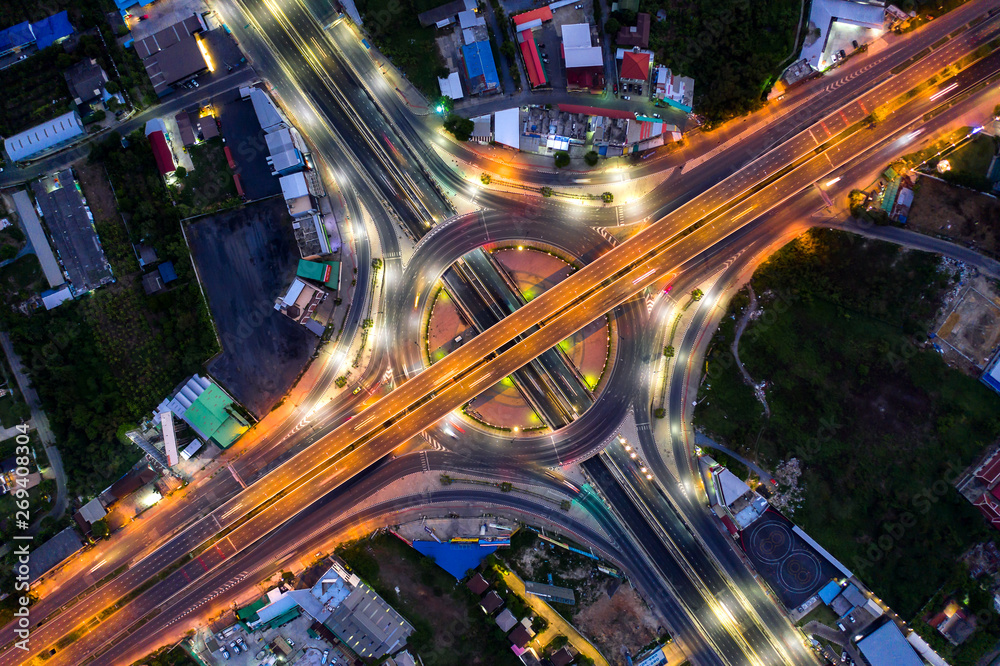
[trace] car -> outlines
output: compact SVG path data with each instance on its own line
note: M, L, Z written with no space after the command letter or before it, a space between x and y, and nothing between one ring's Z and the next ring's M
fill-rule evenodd
M295 643L292 639L288 638L286 639L285 639L289 646L290 647L295 647Z
M842 59L846 58L846 53L843 49L839 51L839 54Z
M192 84L193 84L195 88L199 87L199 83L195 80L192 80Z
M837 622L837 626L840 630L840 631L844 632L847 630L842 622Z
M841 658L841 662L845 662L847 659L847 653L845 649L842 653Z
M626 95L623 95L622 98L624 100L630 100L630 96Z
M27 54L23 54L19 56L18 60L21 61L22 61L28 58L28 56Z
M236 655L240 655L241 651L239 647L235 641L230 642L230 647Z
M237 638L237 642L242 649L246 652L250 652L247 645L242 637Z
M352 393L353 395L357 395L361 390L361 386L357 386L353 391Z
M321 662L321 664L326 665L330 650L328 648L324 650Z
M671 292L673 288L673 284L668 284L662 293L667 294Z
M619 85L615 84L613 86L613 91L617 96L618 90L618 86Z
M577 4L579 5L575 5L574 9L579 10L583 8L583 5L581 4Z
M852 624L856 622L855 617L851 613L848 617L849 620Z
M222 648L221 651L226 660L230 660L231 656L229 652L226 648Z
M852 45L854 49L858 49L859 48L859 44L857 40L852 40Z

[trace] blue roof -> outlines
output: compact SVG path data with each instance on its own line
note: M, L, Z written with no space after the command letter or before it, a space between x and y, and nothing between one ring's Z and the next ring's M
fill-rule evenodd
M869 635L857 642L858 647L865 659L873 666L923 666L922 660L905 638L900 630L892 621L888 621Z
M128 9L133 6L139 5L144 6L148 6L153 4L154 0L115 0L117 8L123 11Z
M39 50L45 49L57 41L73 34L75 31L69 21L67 12L65 10L40 21L32 24L32 30L37 40L37 46Z
M158 269L162 279L165 284L177 279L177 276L174 268L172 262L167 261L158 265Z
M473 88L486 89L499 87L499 79L490 44L486 39L463 46L463 54L469 78ZM485 85L477 85L477 78L482 78Z
M0 53L5 53L13 49L22 47L32 43L34 40L29 21L26 21L19 24L12 26L0 31Z
M485 557L496 550L498 546L481 546L476 543L439 543L435 541L414 541L412 545L416 550L424 555L432 558L436 564L459 580L465 577L467 571L478 566Z
M829 605L837 595L841 592L841 588L838 582L832 579L828 584L821 589L818 593L823 603Z

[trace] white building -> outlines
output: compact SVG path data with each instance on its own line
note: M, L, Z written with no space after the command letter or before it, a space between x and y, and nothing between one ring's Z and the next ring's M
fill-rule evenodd
M16 162L35 156L65 145L85 134L82 122L78 113L74 110L58 117L5 139L5 149L10 159Z

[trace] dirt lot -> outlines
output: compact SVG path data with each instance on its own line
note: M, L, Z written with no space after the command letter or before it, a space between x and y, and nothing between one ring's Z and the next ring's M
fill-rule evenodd
M633 655L660 635L660 622L642 599L628 584L605 574L597 569L597 562L563 549L550 547L539 540L530 538L531 534L528 530L521 530L514 536L511 551L498 553L525 581L544 581L552 574L553 584L575 589L577 600L576 606L550 604L596 646L610 663L617 666L626 664L625 649Z
M580 632L587 636L610 662L618 666L626 663L624 650L628 649L633 656L641 648L647 645L657 638L659 625L645 603L630 585L622 584L611 598L605 594L600 596L591 604L582 609L576 616L575 623Z
M937 335L943 342L942 347L945 351L946 358L951 354L958 354L966 361L981 369L987 362L1000 341L1000 299L995 292L993 284L988 280L980 276L971 279L961 288L955 301L945 308L939 320Z
M931 234L940 235L965 243L971 243L974 247L996 253L1000 250L1000 240L997 233L1000 228L1000 202L993 198L928 177L920 177L917 183L914 201L907 222L908 226Z
M120 216L118 212L113 192L105 174L104 168L99 164L90 164L85 161L74 165L74 170L79 181L88 205L96 221L120 221Z

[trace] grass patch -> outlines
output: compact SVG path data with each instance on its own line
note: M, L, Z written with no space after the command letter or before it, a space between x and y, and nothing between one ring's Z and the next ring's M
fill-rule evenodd
M814 621L832 628L836 627L836 623L840 618L825 604L821 603L796 623L796 626L803 627Z
M943 158L947 160L951 169L942 174L944 179L955 184L961 185L982 191L990 191L993 185L986 177L987 172L993 158L997 151L997 139L988 135L980 134Z
M193 163L193 171L188 172L182 181L182 186L173 188L174 198L182 208L181 215L185 217L213 211L227 205L236 205L239 201L237 191L224 154L221 137L215 137L205 142L188 147L188 151Z
M754 381L768 381L767 396L773 414L767 423L729 357L733 326L728 316L714 337L708 359L708 379L695 414L695 423L746 455L770 466L796 456L804 471L798 483L805 500L792 518L890 603L905 618L911 617L944 581L956 557L988 532L980 515L950 484L1000 432L995 395L974 379L946 366L938 354L924 348L924 333L951 279L938 272L938 257L827 230L813 230L779 251L755 273L752 282L763 306L763 315L751 322L740 342L740 355ZM731 310L738 318L746 301L735 301Z
M0 268L0 292L7 304L15 304L26 299L36 292L45 290L48 286L44 279L41 267L36 255L32 254L27 254Z
M356 5L364 22L364 28L382 53L388 57L423 94L433 99L440 95L437 78L448 76L448 71L435 43L435 26L423 28L416 17L421 12L437 6L436 0L399 0L391 5L392 9L387 8L384 0L357 0Z

